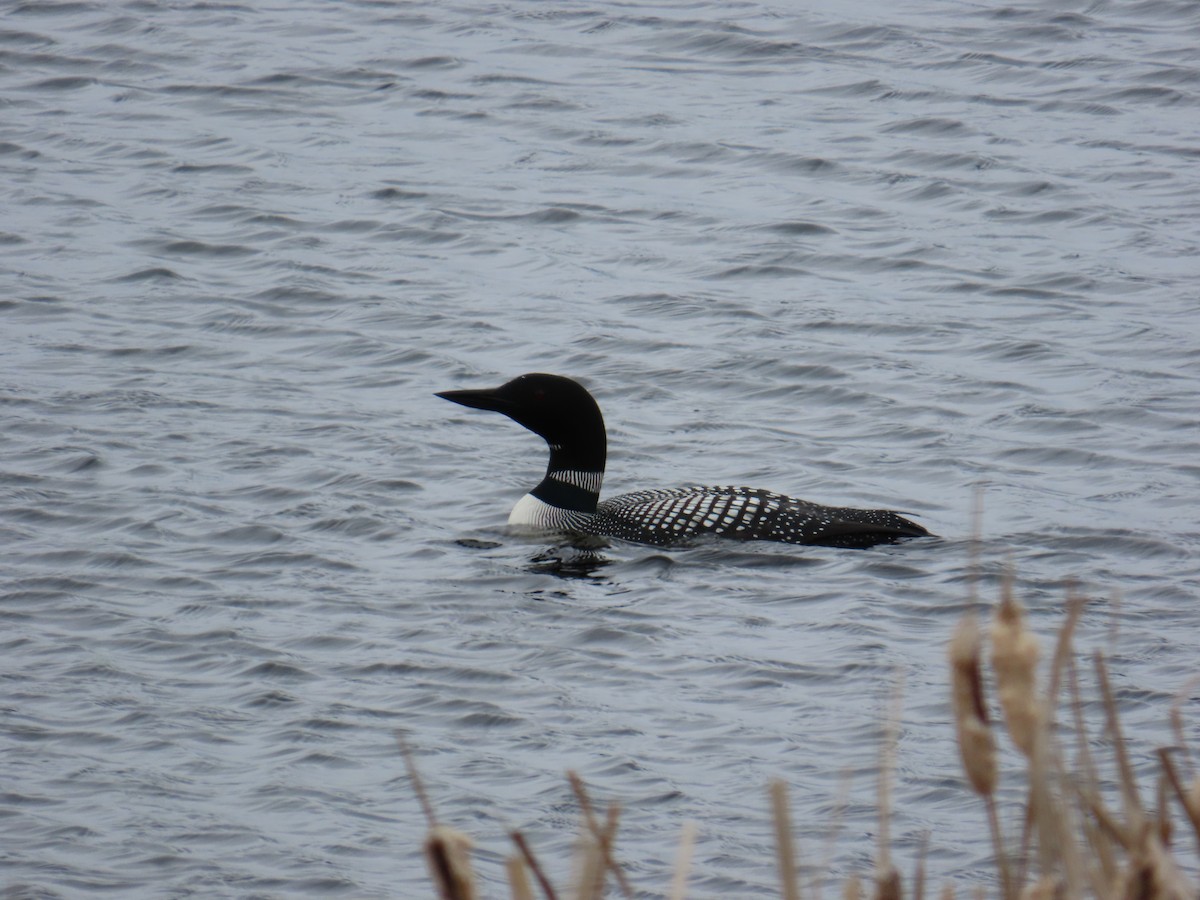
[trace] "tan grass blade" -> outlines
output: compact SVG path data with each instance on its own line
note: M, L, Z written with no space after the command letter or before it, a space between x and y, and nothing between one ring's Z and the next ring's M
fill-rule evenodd
M546 900L557 900L557 895L551 883L541 867L523 835L519 830L510 831L510 837L518 849L525 863L534 874Z
M695 821L689 820L683 823L671 884L668 893L668 900L685 900L686 888L698 826Z
M796 862L786 784L782 779L773 779L769 788L776 839L776 856L783 900L799 900L799 894Z
M534 895L529 879L528 868L520 855L512 855L506 859L506 868L511 896L511 900L534 900Z

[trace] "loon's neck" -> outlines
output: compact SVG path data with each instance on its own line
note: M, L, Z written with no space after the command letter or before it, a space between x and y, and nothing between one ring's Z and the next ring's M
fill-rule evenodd
M550 458L545 477L529 494L553 508L593 514L597 507L604 473L606 449L602 425L597 444L595 433L586 447L550 444Z

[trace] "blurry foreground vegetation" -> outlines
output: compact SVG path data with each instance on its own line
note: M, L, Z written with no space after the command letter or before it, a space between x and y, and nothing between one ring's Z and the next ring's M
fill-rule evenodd
M1037 682L1041 645L1028 626L1008 583L990 621L983 626L971 614L962 620L948 644L949 683L966 786L979 798L990 831L996 871L993 885L973 887L969 896L983 898L995 893L1002 900L1054 900L1088 896L1108 900L1196 900L1199 894L1178 863L1186 855L1193 870L1200 845L1200 786L1184 738L1178 704L1168 711L1177 745L1158 749L1158 768L1152 783L1138 784L1130 761L1104 657L1096 652L1089 661L1104 717L1099 727L1112 751L1117 783L1102 778L1091 749L1093 733L1086 722L1073 634L1085 601L1071 596L1050 659L1048 684L1040 691ZM637 896L620 864L615 844L620 810L616 803L597 813L579 776L567 773L582 812L570 885L554 886L521 832L511 832L514 851L505 864L511 900L589 900ZM895 729L893 721L883 742L879 795L880 830L874 871L850 876L840 888L841 900L922 900L928 891L922 858L906 877L892 862L889 850L890 774ZM431 877L430 893L446 900L475 900L479 895L472 868L470 836L438 823L409 759L410 771L430 824L424 849ZM820 899L830 880L821 874L801 879L796 862L785 783L775 780L768 791L775 828L779 895L783 900ZM1004 810L1005 829L998 805L997 726L990 717L986 686L994 689L1004 728L1022 757L1025 797L1023 808ZM668 885L638 885L639 890L684 900L697 825L688 822L680 835L673 876ZM954 899L955 886L947 884L934 888L940 900ZM1073 735L1067 749L1059 730ZM1058 716L1071 717L1060 730Z

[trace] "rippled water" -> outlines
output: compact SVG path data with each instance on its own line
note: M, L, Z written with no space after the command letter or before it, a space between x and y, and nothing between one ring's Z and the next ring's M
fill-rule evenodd
M948 716L942 645L966 602L972 486L985 481L985 595L1009 559L1038 630L1055 628L1070 578L1096 599L1081 625L1082 646L1114 648L1113 672L1142 769L1168 733L1167 706L1193 675L1200 631L1198 490L1200 12L1190 0L1066 4L806 3L213 4L140 2L11 3L0 9L0 403L1 884L13 896L429 896L419 845L425 825L397 752L396 731L411 743L441 817L480 840L479 874L500 897L507 828L519 825L561 879L576 815L562 770L577 768L600 798L624 801L621 856L647 897L665 889L680 823L700 819L694 896L766 896L775 881L764 785L775 774L790 781L804 857L842 872L870 866L879 717L899 671L906 681L894 831L903 867L928 830L931 878L987 878L984 814L961 785ZM531 369L574 375L597 393L611 429L608 492L692 482L745 483L832 503L910 510L941 537L863 552L767 546L662 552L621 545L592 565L502 532L508 510L545 466L540 440L502 418L449 406L433 391L494 384Z

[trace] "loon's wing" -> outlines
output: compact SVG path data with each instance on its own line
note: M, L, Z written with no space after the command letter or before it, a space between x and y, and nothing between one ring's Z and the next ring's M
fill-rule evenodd
M705 534L738 540L756 540L859 548L929 533L921 526L890 511L827 507L761 489L725 486L690 486L681 488L638 491L601 501L588 530L603 536L662 546L683 543Z

